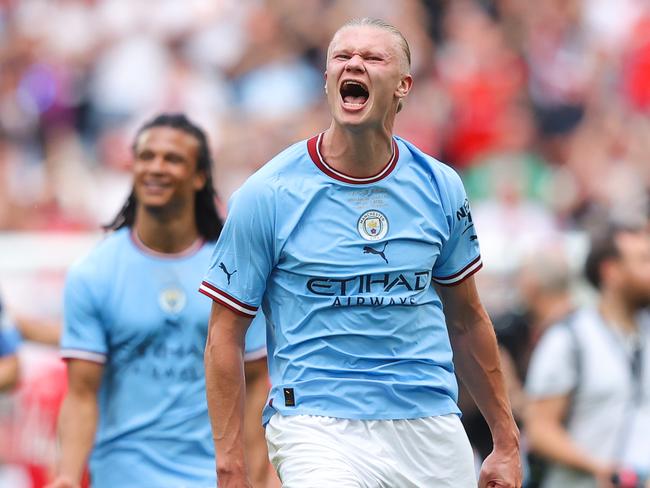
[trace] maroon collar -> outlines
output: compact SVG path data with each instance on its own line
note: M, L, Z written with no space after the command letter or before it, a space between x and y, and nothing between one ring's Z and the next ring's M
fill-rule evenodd
M134 228L132 228L130 234L131 241L138 250L147 255L158 258L167 259L176 259L189 257L197 253L204 245L204 240L200 237L186 249L177 253L165 253L154 250L148 247L142 242Z
M392 139L393 154L390 160L384 168L378 173L369 177L354 177L343 173L331 167L323 158L320 150L324 132L313 137L307 141L308 152L315 165L324 173L330 177L343 182L351 184L365 184L374 183L383 179L389 175L396 168L399 157L399 151L397 143Z

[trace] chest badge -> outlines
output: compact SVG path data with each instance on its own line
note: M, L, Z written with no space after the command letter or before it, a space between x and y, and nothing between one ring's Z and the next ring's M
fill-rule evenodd
M170 287L163 290L162 291L159 296L159 304L163 311L170 314L178 314L184 309L186 302L186 295L182 289L175 287Z
M358 221L357 226L358 231L361 237L369 241L376 241L381 239L386 236L389 226L387 218L382 212L375 210L368 210L362 214Z

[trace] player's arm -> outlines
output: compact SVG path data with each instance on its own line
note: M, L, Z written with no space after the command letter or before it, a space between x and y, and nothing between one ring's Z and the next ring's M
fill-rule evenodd
M98 420L98 408L97 395L101 382L104 365L99 363L80 359L68 359L67 366L68 389L59 414L58 425L58 436L60 453L57 469L57 478L47 488L75 488L79 486L87 459L93 446L95 433Z
M0 357L0 391L7 391L13 388L17 384L19 376L19 361L16 354L12 354Z
M600 486L610 486L609 481L614 471L614 467L595 459L576 445L571 438L564 426L564 421L570 400L570 394L566 394L531 400L525 412L525 423L530 449L543 457L555 462L590 474L600 481Z
M269 390L269 383L267 363L267 358L263 358L247 361L245 363L246 398L244 426L245 446L250 476L253 486L258 487L266 487L269 476L269 461L264 429L261 422L261 413L266 403Z
M246 390L244 370L245 333L252 319L238 314L213 301L205 353L206 392L217 461L217 473L220 488L252 487L247 472L247 465L245 455L244 414Z
M18 350L20 342L20 336L16 330L12 328L2 329L3 318L1 314L2 310L2 305L0 302L0 391L8 391L15 387L18 382L20 374L20 364L18 356Z
M490 320L479 298L473 275L453 286L436 286L438 293L442 300L454 356L454 362L458 376L465 385L489 425L493 438L494 450L484 462L479 479L479 487L495 486L504 487L520 487L522 478L519 449L519 432L513 417L504 381L495 334ZM497 481L502 484L488 485Z
M24 339L44 344L55 346L59 344L61 333L61 327L58 321L50 319L42 319L25 316L17 315L15 319L16 326Z

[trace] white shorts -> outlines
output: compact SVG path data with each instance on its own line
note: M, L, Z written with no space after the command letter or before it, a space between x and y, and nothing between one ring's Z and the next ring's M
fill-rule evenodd
M285 416L275 413L266 426L266 435L270 460L278 473L284 488L474 488L477 484L472 450L465 432L457 415L450 415L404 420L353 420L307 415Z

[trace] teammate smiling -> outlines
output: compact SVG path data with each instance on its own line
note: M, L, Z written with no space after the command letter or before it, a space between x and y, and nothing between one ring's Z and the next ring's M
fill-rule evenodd
M473 276L482 264L463 185L455 172L392 133L395 117L412 86L409 47L400 31L380 20L363 19L349 22L336 32L328 50L325 87L333 122L324 133L289 147L250 178L232 199L231 211L200 290L214 299L206 355L206 381L217 454L220 488L248 486L241 438L243 394L242 351L245 329L261 305L267 318L269 357L272 387L264 416L270 456L285 487L476 487L471 449L459 420L454 364L492 428L495 449L482 465L479 486L521 487L518 435L504 388L493 329L478 297ZM228 276L220 267L221 262L233 274Z
M161 114L140 128L133 146L133 191L109 229L113 231L86 257L71 268L65 286L64 327L61 343L63 357L67 360L68 390L59 417L60 458L56 478L48 488L78 488L88 454L93 488L202 487L215 485L214 455L204 393L203 354L210 303L194 293L194 285L209 262L211 242L217 239L222 226L215 207L210 155L205 134L182 114ZM263 329L250 328L246 369L253 398L266 395L267 383ZM263 469L268 463L256 448L253 461ZM256 422L246 432L254 438Z

